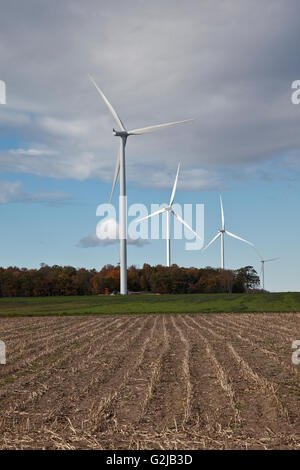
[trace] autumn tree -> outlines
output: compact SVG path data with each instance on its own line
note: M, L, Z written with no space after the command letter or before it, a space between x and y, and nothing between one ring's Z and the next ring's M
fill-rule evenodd
M62 266L41 264L40 269L31 269L14 267L0 268L0 297L18 297L72 295L98 295L107 292L119 292L120 274L120 266L106 265L99 271L94 269L76 268L72 266ZM141 269L131 265L128 269L128 290L135 292L149 292L165 294L241 292L247 292L259 286L259 277L252 266L246 266L235 271L218 269L209 267L199 269L195 268L186 268L180 267L175 264L169 267L161 265L151 266L145 263Z
M237 270L234 272L235 276L233 286L233 292L247 292L251 289L253 289L259 286L260 282L259 275L258 277L256 270L252 267L254 266L247 266Z

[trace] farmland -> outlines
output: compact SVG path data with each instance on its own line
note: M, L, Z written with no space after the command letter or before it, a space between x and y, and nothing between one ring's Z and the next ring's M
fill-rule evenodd
M299 367L291 363L291 343L300 336L300 313L238 314L127 315L119 315L4 318L0 319L0 337L7 345L7 364L0 366L0 449L300 449L300 394Z
M94 295L86 296L21 297L5 298L0 298L0 316L49 316L114 314L175 313L230 313L235 312L239 313L254 312L300 312L300 292L287 292L285 293L262 293L240 294L192 294L154 295L140 294L125 296L98 296Z

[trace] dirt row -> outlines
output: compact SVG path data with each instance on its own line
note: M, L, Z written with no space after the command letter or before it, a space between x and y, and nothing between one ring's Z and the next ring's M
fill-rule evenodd
M278 449L300 449L300 366L293 365L291 359L291 342L300 338L300 314L228 314L188 315L111 316L28 319L12 319L0 325L1 338L7 344L7 364L0 367L0 449Z

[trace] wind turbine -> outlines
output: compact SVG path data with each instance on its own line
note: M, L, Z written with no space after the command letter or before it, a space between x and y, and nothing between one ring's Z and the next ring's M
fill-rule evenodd
M138 220L139 223L149 218L159 214L166 213L167 220L166 227L166 237L167 259L167 265L169 268L171 263L170 244L170 215L171 213L197 237L202 240L200 236L194 231L180 215L176 213L173 207L173 204L175 196L178 179L179 172L180 168L180 164L179 162L176 175L170 199L168 206L152 213L149 215Z
M222 199L220 195L221 218L222 223L222 227L223 228L219 229L217 235L203 248L203 252L205 250L211 245L219 238L221 238L221 268L224 269L224 235L226 234L233 238L237 239L252 246L254 246L254 244L232 233L227 230L225 230L225 223Z
M109 202L111 202L117 180L120 172L120 197L119 202L120 218L120 293L123 295L127 295L127 247L126 240L127 236L126 209L126 187L125 164L125 149L128 136L134 135L138 135L158 130L181 123L192 121L194 119L173 122L136 129L129 131L126 128L115 110L95 81L92 76L88 76L105 103L112 115L116 123L121 130L118 131L113 128L113 135L121 138L119 152L117 159L114 178Z
M264 266L265 262L269 262L281 259L279 257L268 259L264 259L258 250L255 248L256 251L260 259L261 265L262 283L263 291L265 287L265 281Z

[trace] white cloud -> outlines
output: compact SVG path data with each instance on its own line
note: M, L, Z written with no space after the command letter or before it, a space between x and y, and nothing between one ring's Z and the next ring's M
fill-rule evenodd
M12 109L8 106L0 106L0 125L2 129L5 128L15 130L16 132L20 132L20 128L26 128L31 125L32 121L30 114L27 112L25 112L21 109Z
M180 190L195 191L218 190L224 190L226 187L225 183L222 181L222 177L217 170L210 170L210 171L195 167L188 167L183 163L180 170L177 188ZM142 187L168 189L172 190L175 178L177 165L174 161L173 167L165 169L154 168L149 165L141 165L138 167L133 168L129 165L132 180L137 182L133 186ZM144 178L146 174L148 178Z
M45 117L40 120L39 125L47 131L57 136L71 137L75 137L79 138L83 136L88 134L89 127L89 123L84 121L76 120L78 121L68 121L49 117Z
M56 151L45 149L39 149L31 148L27 149L17 148L19 149L14 149L10 150L10 153L13 155L35 156L41 156L45 155L50 156L56 155L59 153Z
M0 204L15 203L15 202L32 203L62 204L70 202L73 199L71 195L64 192L42 192L28 193L24 192L22 183L18 181L12 182L0 181Z
M106 219L98 225L97 229L95 234L91 234L83 238L78 242L77 246L81 248L88 248L100 246L105 246L114 244L119 243L119 226L118 222L114 219ZM133 238L128 235L127 242L130 245L134 245L138 247L141 247L149 243L148 240L143 239L139 238Z
M77 246L81 248L90 248L102 246L106 246L115 244L119 244L119 240L117 239L104 239L100 240L97 236L96 234L91 234L85 237L84 237L78 242ZM127 240L127 244L132 245L139 247L141 247L148 243L148 241L146 240L138 239L134 239L128 238Z
M203 1L191 0L189 4L167 1L106 3L88 0L88 9L78 0L61 2L58 8L50 1L37 11L35 0L18 3L18 13L16 17L14 2L7 2L2 9L5 22L1 28L1 67L7 87L7 105L0 108L0 126L10 135L16 135L27 143L22 145L23 152L11 158L10 151L0 153L0 165L5 171L31 173L45 176L81 179L97 177L107 181L112 179L118 143L112 135L113 119L88 79L87 73L93 74L129 128L197 116L197 121L158 133L129 138L127 147L128 181L145 187L158 176L157 187L169 187L155 169L160 168L162 175L171 172L179 159L183 164L184 188L197 190L219 188L225 174L228 182L234 182L237 169L246 181L248 172L278 158L286 165L285 155L300 152L300 106L291 105L290 87L299 72L297 65L300 6L298 0L277 0L262 7L260 0L231 1L221 2L217 0ZM52 153L33 154L32 149L50 148ZM146 179L144 172L146 163L149 169Z
M11 202L17 200L20 195L22 186L21 182L10 182L0 181L0 203L3 204Z

